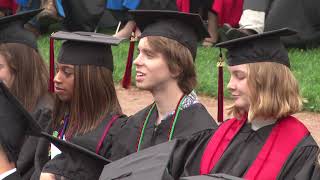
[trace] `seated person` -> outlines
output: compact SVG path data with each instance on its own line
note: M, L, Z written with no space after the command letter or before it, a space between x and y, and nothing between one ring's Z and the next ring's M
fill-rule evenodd
M189 136L197 132L207 131L217 126L215 122L206 109L199 101L194 91L197 82L194 63L197 51L197 43L205 37L209 36L207 31L200 16L196 14L184 13L174 11L148 10L138 10L134 11L130 11L139 28L142 30L138 47L139 54L133 62L136 67L136 86L140 89L149 91L152 94L154 102L138 112L129 118L123 127L115 137L111 152L111 159L117 159L140 150L177 138Z
M26 110L34 116L41 127L46 127L49 123L51 119L51 111L53 107L53 97L48 91L47 85L49 74L46 64L39 51L36 38L32 33L24 29L24 24L29 20L38 14L41 10L28 11L18 14L0 18L1 29L0 27L0 79L4 82L11 92L23 105ZM17 162L17 170L23 179L29 179L34 167L34 156L38 145L39 139L35 137L28 137L25 141ZM45 116L48 118L41 118L41 122L37 117L41 117Z
M316 0L303 1L295 0L273 0L275 1L267 0L258 1L254 0L244 0L243 11L241 18L239 22L240 28L236 29L231 28L231 26L224 26L224 30L226 33L226 39L232 39L266 31L270 31L275 29L279 29L284 27L288 27L296 30L298 33L292 36L286 37L282 37L281 40L286 46L303 48L310 47L314 47L319 46L320 42L319 24L320 12L318 8L320 5L320 1ZM293 13L289 13L285 10L290 9Z
M0 148L0 179L1 179L5 180L10 178L11 179L20 179L20 177L16 170L16 166L14 160L10 158L10 154L2 147L2 143L1 141Z
M50 84L50 90L54 90L56 96L53 114L53 120L47 127L49 133L63 140L72 142L82 146L89 150L105 157L109 157L110 153L109 149L113 134L126 118L123 114L119 103L114 85L112 73L114 69L111 45L115 45L120 43L119 39L106 35L90 32L77 32L73 33L69 32L59 31L51 35L51 43L53 39L60 40L67 40L62 43L57 60L56 69L56 73L53 78L54 72L51 73ZM41 141L41 145L37 150L36 157L37 165L31 179L39 179L41 172L64 175L73 179L79 179L81 173L73 173L73 166L65 167L64 164L67 161L58 148L46 141ZM80 172L86 175L87 179L95 179L100 174L83 170ZM50 63L54 64L53 54L51 54ZM52 42L50 50L54 48ZM51 66L51 70L54 70L54 66ZM102 168L97 170L102 172Z
M10 92L8 88L3 81L0 81L0 125L1 123L0 130L0 179L7 180L17 180L22 179L16 168L16 164L23 144L25 139L29 134L32 135L38 134L37 132L41 129L39 125L34 121L29 121L31 116L24 108L19 102Z
M170 170L174 177L211 174L222 173L247 179L320 179L320 167L317 162L318 158L319 148L306 127L292 115L300 111L302 107L302 100L299 90L298 83L290 69L290 64L287 51L280 40L280 36L296 34L295 32L286 28L219 43L217 47L228 49L227 60L228 68L231 77L227 86L233 99L233 104L227 109L235 117L224 122L208 136L195 136L191 138L182 139L174 154Z
M129 0L131 1L125 0L108 0L106 4L106 8L111 11L115 16L119 15L119 11L120 12L126 16L125 21L127 21L122 29L114 34L115 37L120 38L129 38L132 32L134 32L135 37L139 37L141 33L139 28L137 26L136 28L136 23L132 18L127 12L129 10L134 10L138 9L145 10L177 10L176 3L174 0L164 0L160 1L156 0Z

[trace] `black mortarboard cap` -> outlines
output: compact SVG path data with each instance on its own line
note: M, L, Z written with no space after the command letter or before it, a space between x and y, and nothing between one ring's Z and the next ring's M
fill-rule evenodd
M210 37L201 17L197 14L187 13L175 11L163 10L133 10L129 11L140 30L142 31L141 38L148 36L160 36L168 38L177 41L189 49L194 59L195 59L197 51L197 43L206 37Z
M53 159L51 161L47 162L42 171L52 173L57 175L62 176L68 179L80 179L87 180L98 179L105 164L111 163L111 161L83 147L78 145L71 142L65 141L55 137L43 132L42 135L44 137L52 143L59 149L62 151L62 154L58 155Z
M37 40L34 34L24 28L24 24L26 23L40 12L42 11L42 9L38 9L36 10L28 11L14 15L7 16L0 18L0 43L21 43L29 46L35 49L37 49Z
M10 161L16 161L22 145L27 134L28 135L40 135L41 129L39 125L35 122L31 116L20 103L9 91L5 85L1 80L0 83L0 137L1 145L4 149L9 157Z
M172 153L176 145L176 140L172 140L140 151L113 162L105 166L100 177L100 180L111 180L115 179L128 180L142 180L146 179L161 180L169 180L173 179L169 176L167 166L172 155Z
M54 39L61 40L65 40L61 46L58 58L58 63L77 65L89 65L102 66L107 68L113 71L113 57L111 47L111 45L118 45L121 41L121 39L111 36L103 34L91 32L69 32L59 31L51 35L50 42L50 85L49 90L53 92L53 87L54 65L54 52L53 41Z
M225 48L227 49L227 65L231 66L250 63L261 62L274 62L282 64L290 68L290 64L287 50L286 49L280 39L281 36L288 36L296 34L297 32L293 30L286 28L265 32L264 33L251 35L240 38L234 39L216 44L216 47Z
M178 180L244 180L241 178L237 177L221 173L216 173L218 174L213 174L201 175L195 176L183 177Z
M113 71L113 58L110 44L111 45L118 45L121 40L117 38L110 36L102 34L90 32L68 32L58 31L60 32L53 33L50 37L54 39L65 40L61 46L58 58L58 62L60 63L78 65L83 65L81 64L89 65L104 66Z

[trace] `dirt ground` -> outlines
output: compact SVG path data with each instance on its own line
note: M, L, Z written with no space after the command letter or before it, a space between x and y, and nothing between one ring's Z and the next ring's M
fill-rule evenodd
M135 113L139 110L152 103L153 102L152 97L150 93L146 91L142 91L136 88L132 87L128 90L123 89L119 86L116 87L118 97L122 108L123 112L128 115L131 115ZM320 113L305 112L301 112L294 115L296 117L300 119L307 127L320 146ZM207 109L212 116L213 116L215 120L217 116L216 111L217 113L217 105L216 107L217 102L215 98L203 96L199 96L200 101ZM230 101L225 101L225 105L231 104L230 103Z

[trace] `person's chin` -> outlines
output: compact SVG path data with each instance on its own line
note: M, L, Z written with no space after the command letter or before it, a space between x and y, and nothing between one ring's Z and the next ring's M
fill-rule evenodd
M141 90L151 91L152 87L149 85L145 83L136 83L136 87Z
M140 82L136 82L136 87L139 89L144 90L145 88L144 84Z
M236 100L234 104L235 104L235 106L239 109L246 109L247 107L246 103L245 103L239 99L237 100Z
M69 102L71 98L67 96L61 95L58 94L58 97L61 101L65 102Z

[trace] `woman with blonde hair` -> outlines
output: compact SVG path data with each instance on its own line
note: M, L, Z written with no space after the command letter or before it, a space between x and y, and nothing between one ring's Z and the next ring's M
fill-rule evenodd
M227 48L227 62L230 75L230 80L227 86L234 103L227 109L234 117L223 122L210 136L194 138L190 140L181 140L173 159L172 172L174 177L182 176L216 174L221 173L248 179L320 179L320 168L316 165L319 148L306 127L292 115L300 111L302 107L302 100L297 82L290 69L290 64L287 51L280 40L280 36L291 35L296 32L285 28L257 35L253 35L220 43L217 47ZM187 149L190 151L184 151L180 149Z

